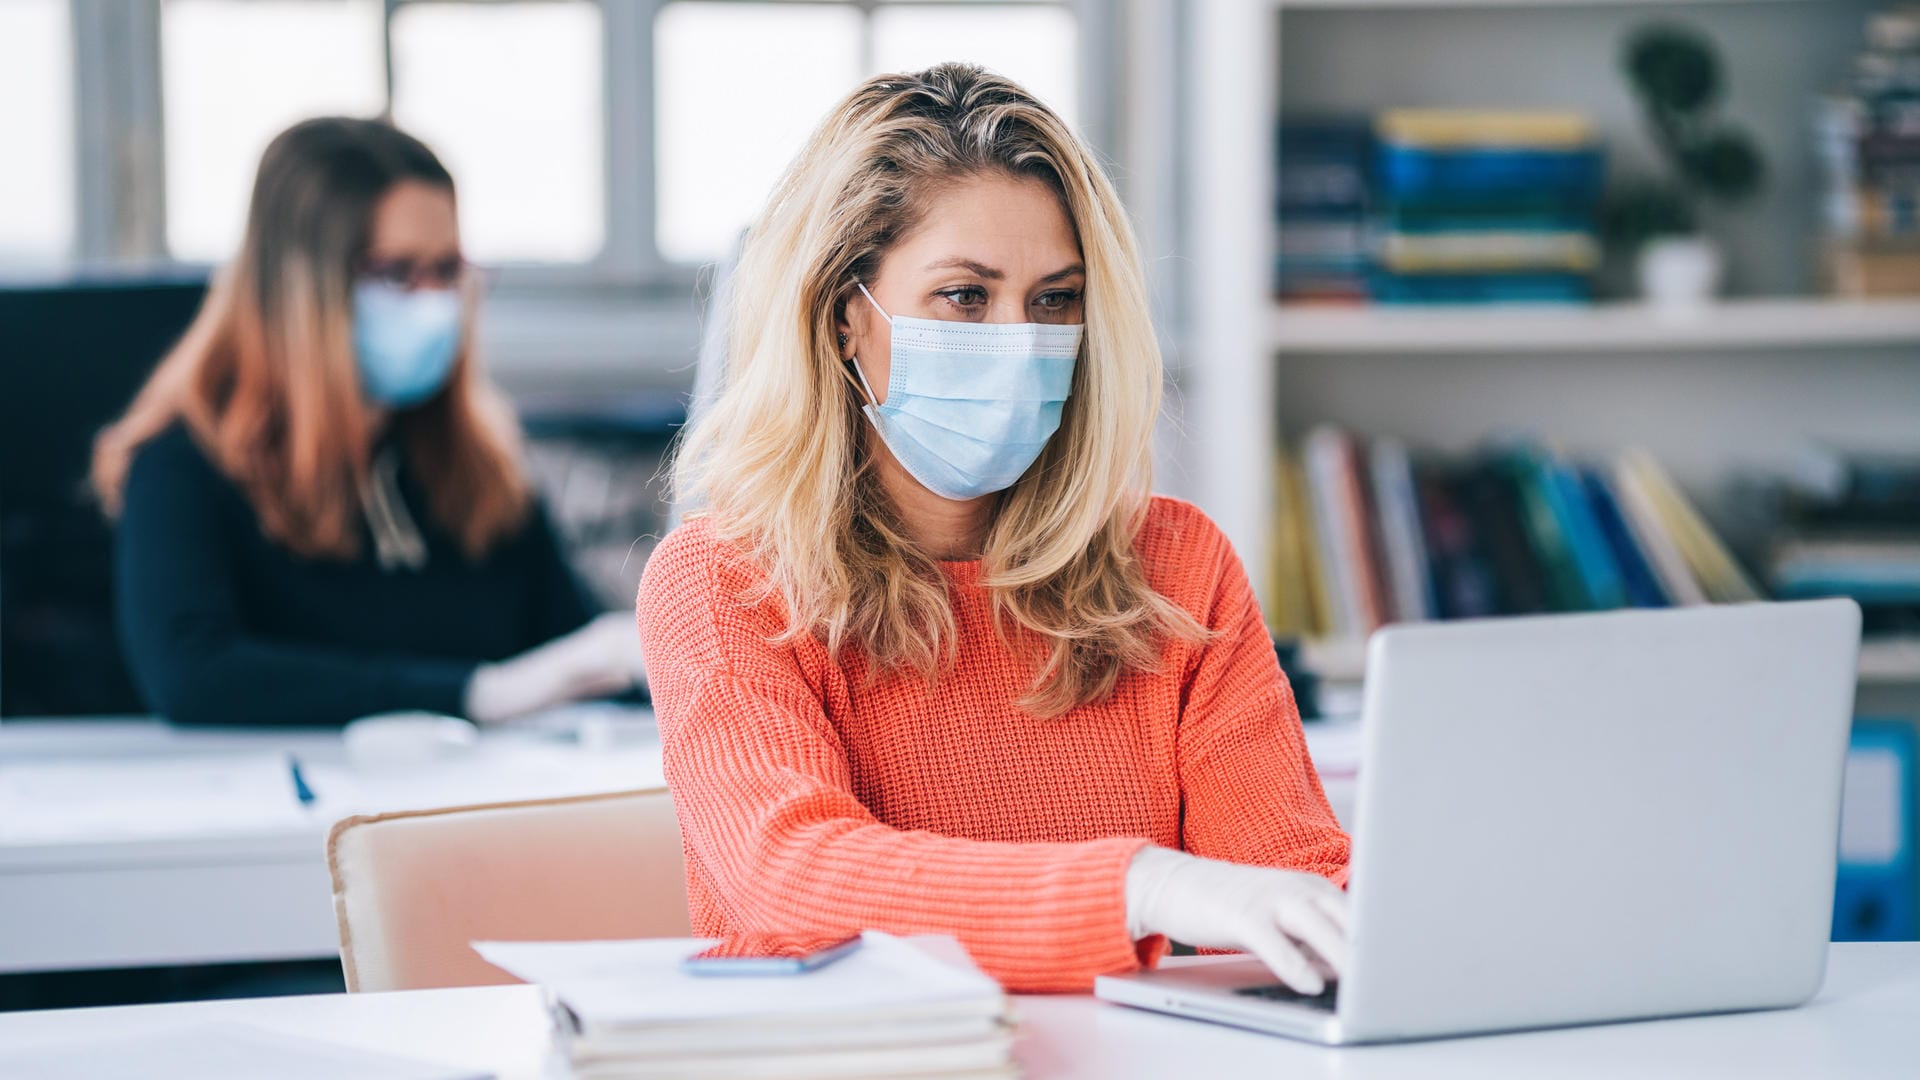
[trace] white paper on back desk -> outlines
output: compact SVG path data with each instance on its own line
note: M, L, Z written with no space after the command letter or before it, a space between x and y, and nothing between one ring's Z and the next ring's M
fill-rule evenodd
M474 947L487 961L523 979L549 987L556 997L559 1025L577 1076L585 1080L647 1080L670 1077L700 1080L800 1080L835 1077L1014 1077L1008 998L997 983L978 969L954 939L941 937L899 938L870 930L855 953L809 973L783 976L695 976L682 972L679 961L713 943L697 939L582 942L474 942Z
M145 758L95 758L53 761L23 761L0 764L0 843L23 844L240 834L317 829L298 805L286 756L277 754L244 753L209 755L168 755Z

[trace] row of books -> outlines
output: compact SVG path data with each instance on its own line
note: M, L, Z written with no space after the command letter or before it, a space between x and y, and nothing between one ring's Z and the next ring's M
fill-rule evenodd
M1779 531L1768 555L1766 570L1769 585L1778 597L1850 596L1862 605L1864 631L1871 635L1920 637L1920 459L1836 454L1821 467L1805 469L1803 478L1786 492Z
M1908 8L1875 13L1866 21L1868 48L1857 57L1847 92L1822 102L1817 140L1826 175L1825 219L1827 236L1825 267L1831 289L1838 294L1863 297L1920 295L1920 9Z
M1367 212L1370 196L1373 138L1370 122L1338 119L1288 119L1281 123L1278 139L1275 288L1280 299L1291 301L1360 301L1368 298L1370 265Z
M1414 453L1396 439L1363 440L1336 427L1311 431L1297 453L1282 449L1276 469L1276 507L1268 618L1276 636L1355 641L1388 622L1751 600L1761 596L1756 584L1659 463L1646 453L1627 452L1607 462L1579 463L1536 444L1521 442L1458 459Z
M1295 117L1282 122L1279 137L1276 290L1283 301L1372 299L1380 302L1583 301L1590 297L1588 277L1600 260L1594 217L1604 180L1604 154L1590 121L1574 113L1390 110L1364 122Z

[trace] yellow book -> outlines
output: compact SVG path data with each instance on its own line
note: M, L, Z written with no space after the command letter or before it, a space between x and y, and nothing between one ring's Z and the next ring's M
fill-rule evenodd
M1639 474L1623 459L1614 462L1607 474L1632 537L1646 558L1662 588L1675 606L1706 604L1710 601L1690 566L1667 530L1649 494L1644 490Z
M1539 111L1494 111L1451 109L1393 109L1379 114L1374 125L1379 138L1387 142L1436 148L1503 147L1534 149L1578 149L1595 142L1593 125L1587 117L1579 113Z
M1444 271L1555 270L1583 272L1595 269L1600 261L1600 247L1591 235L1584 232L1462 231L1434 234L1387 233L1382 239L1379 255L1381 263L1389 270L1405 273Z
M1304 593L1309 607L1308 638L1320 638L1332 633L1331 603L1325 569L1321 564L1317 544L1317 531L1312 503L1309 497L1303 464L1297 456L1290 455L1287 460L1286 476L1297 512L1294 518L1301 551L1301 570L1305 586Z
M1685 497L1657 461L1642 450L1626 454L1625 463L1637 476L1667 531L1695 576L1712 601L1719 603L1747 602L1761 599L1761 592L1698 512Z
M1277 636L1295 638L1306 636L1312 631L1313 615L1305 565L1305 539L1300 528L1301 499L1294 481L1294 468L1287 450L1282 446L1274 455L1274 514L1271 532L1267 621L1270 631Z

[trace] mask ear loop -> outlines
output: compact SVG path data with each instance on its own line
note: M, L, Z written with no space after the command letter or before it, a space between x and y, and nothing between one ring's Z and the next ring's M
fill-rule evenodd
M866 377L857 357L850 357L848 363L852 366L860 388L872 406L878 409L879 403Z
M856 285L872 306L891 326L895 320L878 303L867 289L864 283L856 282Z
M848 359L858 379L860 387L873 407L878 408L880 404L870 385L856 355ZM856 285L872 306L891 326L894 320L876 301L863 283L856 281Z

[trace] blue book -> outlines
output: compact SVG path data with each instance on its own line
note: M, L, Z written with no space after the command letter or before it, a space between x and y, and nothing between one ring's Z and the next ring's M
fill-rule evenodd
M1628 603L1635 607L1654 608L1671 606L1672 601L1667 595L1624 517L1607 479L1598 470L1584 470L1581 477L1595 522L1614 556L1621 573L1622 581Z
M1436 616L1443 619L1483 617L1498 613L1499 607L1498 588L1470 516L1461 504L1455 480L1438 464L1427 460L1414 466L1414 482L1423 542L1428 558L1428 592L1434 599Z
M1845 773L1832 937L1838 941L1914 940L1920 933L1916 901L1914 817L1917 755L1915 729L1908 721L1862 718L1855 720Z
M1790 566L1777 571L1773 583L1775 595L1781 599L1799 599L1841 596L1850 597L1864 605L1895 605L1920 604L1920 572L1913 567L1862 562L1829 561Z
M1287 118L1279 126L1276 141L1276 206L1287 217L1303 212L1343 212L1356 215L1364 208L1371 183L1369 173L1373 155L1372 125L1365 120Z
M1532 207L1509 200L1495 205L1446 206L1397 203L1381 208L1380 217L1383 229L1410 234L1465 232L1593 232L1595 224L1591 206L1561 203L1550 199Z
M1622 576L1614 555L1595 518L1577 472L1572 466L1551 456L1544 456L1540 464L1545 475L1547 500L1560 522L1562 533L1570 550L1575 570L1582 581L1592 606L1599 609L1611 609L1627 606L1627 596Z
M1424 202L1486 205L1517 197L1530 200L1550 198L1573 204L1593 204L1600 196L1604 182L1604 155L1598 147L1573 150L1494 148L1433 148L1383 142L1376 157L1376 185L1385 200L1393 202Z
M1410 274L1381 271L1371 277L1371 288L1375 299L1383 303L1411 304L1428 303L1587 303L1592 295L1586 276L1573 273L1551 272Z

